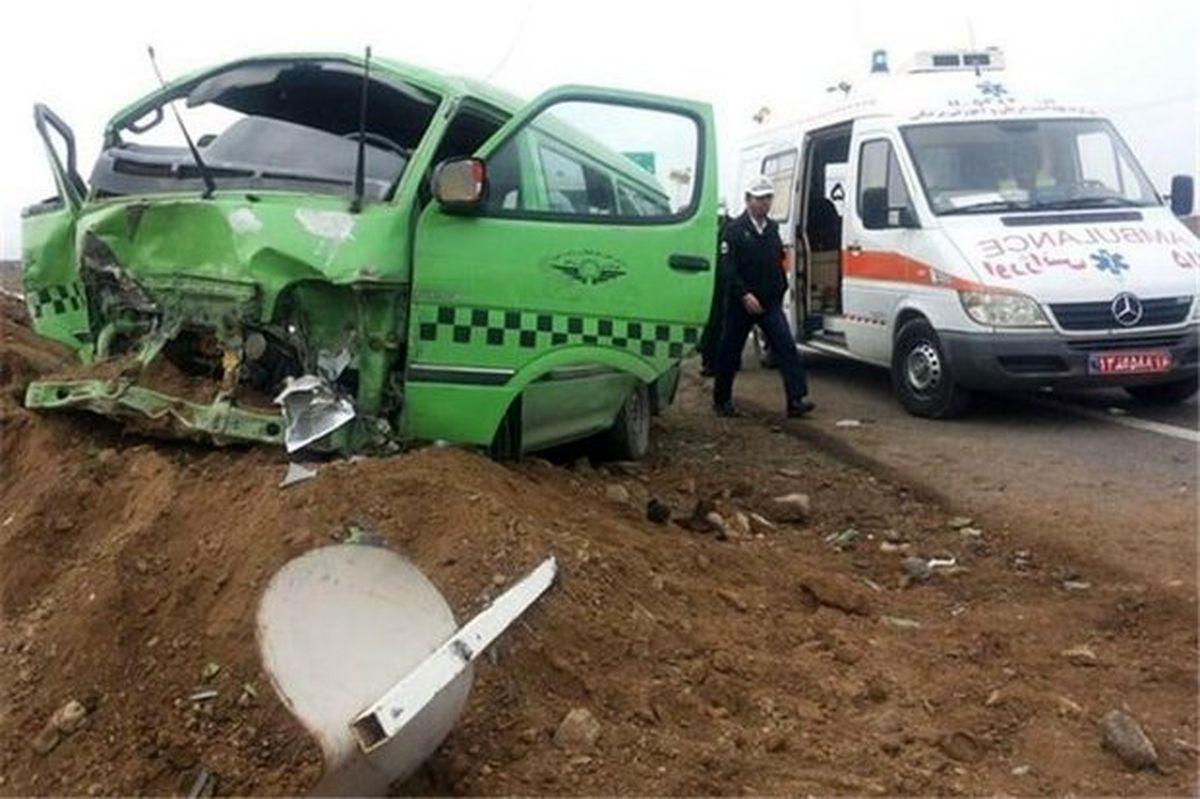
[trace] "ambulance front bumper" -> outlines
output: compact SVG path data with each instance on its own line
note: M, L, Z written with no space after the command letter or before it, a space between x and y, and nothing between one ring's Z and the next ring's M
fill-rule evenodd
M1004 334L944 331L939 334L943 350L957 382L969 389L1026 389L1046 387L1116 387L1170 383L1196 376L1200 349L1199 327L1193 323L1185 328L1147 333L1070 338L1049 330L1045 332ZM1169 365L1164 371L1150 372L1143 371L1098 373L1103 363L1136 364L1135 369L1146 369L1145 362L1161 365L1169 358Z

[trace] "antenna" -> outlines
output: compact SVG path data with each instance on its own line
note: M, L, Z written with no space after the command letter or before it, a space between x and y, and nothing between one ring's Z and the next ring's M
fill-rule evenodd
M354 180L354 193L350 208L350 213L358 213L362 210L365 187L365 163L366 141L367 107L370 72L371 49L369 44L365 49L362 86L360 102L360 113L358 135L358 149Z
M976 44L973 21L970 17L967 17L966 22L968 34L968 41L969 49L973 55L976 51ZM974 66L975 77L981 77L980 65L977 59L972 59L975 61Z
M203 181L205 185L205 190L200 199L210 199L217 188L212 175L202 158L187 130L182 118L176 108L173 99L167 102L177 122ZM149 45L147 48L150 61L161 88L166 90L166 83L157 64L154 47Z

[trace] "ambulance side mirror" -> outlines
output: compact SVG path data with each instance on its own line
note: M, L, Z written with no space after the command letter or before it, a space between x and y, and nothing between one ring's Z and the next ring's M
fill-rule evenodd
M1170 207L1175 216L1183 217L1191 215L1194 207L1194 182L1191 175L1177 175L1172 178L1170 196Z
M479 158L457 158L444 161L435 167L432 179L433 194L443 209L452 212L469 212L480 208L486 196L487 178L485 163Z

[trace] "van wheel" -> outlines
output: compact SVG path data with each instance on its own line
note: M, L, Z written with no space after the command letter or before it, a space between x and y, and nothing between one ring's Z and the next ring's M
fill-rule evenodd
M935 331L925 319L913 319L903 325L895 341L891 372L894 392L902 406L911 414L922 417L938 419L951 418L965 412L971 400L970 392L957 385Z
M648 386L639 382L623 404L612 427L600 436L601 449L605 455L615 460L639 460L645 456L649 450L650 428L652 411Z
M1148 404L1166 405L1180 403L1195 395L1200 388L1200 377L1194 376L1178 381L1161 384L1125 387L1125 391L1136 400Z
M519 396L513 401L498 427L489 448L489 455L494 460L502 462L517 461L520 457L522 448L521 435L521 400Z

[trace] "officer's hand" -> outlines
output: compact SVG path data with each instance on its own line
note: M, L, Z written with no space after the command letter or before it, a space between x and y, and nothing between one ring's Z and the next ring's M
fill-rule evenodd
M746 311L752 315L760 315L764 312L760 303L754 294L747 292L742 298L742 304Z

